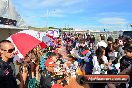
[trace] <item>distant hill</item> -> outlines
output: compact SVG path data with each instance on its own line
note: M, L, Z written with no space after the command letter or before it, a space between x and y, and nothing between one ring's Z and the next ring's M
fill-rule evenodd
M40 28L36 27L28 26L28 29L32 30L41 31L46 31L50 28L43 27L45 28Z
M45 31L55 29L59 29L66 32L71 32L75 30L72 28L59 28L51 27L45 28L47 27L40 28L36 27L28 26L28 29L39 31Z

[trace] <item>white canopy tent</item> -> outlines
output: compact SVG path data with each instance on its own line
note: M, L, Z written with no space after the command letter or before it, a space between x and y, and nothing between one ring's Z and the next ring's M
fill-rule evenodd
M0 17L6 18L10 19L15 20L17 21L17 25L15 26L10 25L6 25L0 24L0 40L6 39L7 38L12 34L23 30L27 30L28 29L27 26L21 17L16 10L12 4L12 1L10 0L0 0Z
M0 25L0 41L8 38L10 35L15 33L26 29L27 31L26 27L25 29L23 28L11 26L5 25Z

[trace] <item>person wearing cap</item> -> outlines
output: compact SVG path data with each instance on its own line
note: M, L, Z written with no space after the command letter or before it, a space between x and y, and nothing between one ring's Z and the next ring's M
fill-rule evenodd
M62 85L58 84L54 84L51 88L64 88Z
M40 88L51 88L52 85L56 83L56 81L54 81L54 68L55 64L53 60L52 59L48 59L45 61L45 65L46 69L41 73L40 84Z
M58 84L54 84L51 88L64 88L62 85Z

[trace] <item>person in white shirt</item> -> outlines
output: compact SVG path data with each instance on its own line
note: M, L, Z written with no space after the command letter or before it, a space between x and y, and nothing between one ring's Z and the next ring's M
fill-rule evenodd
M107 43L105 41L105 36L101 36L101 41L97 43L97 45L96 46L98 50L98 47L102 46L106 48L107 47Z
M93 57L93 67L94 65L92 74L107 74L107 71L102 71L106 69L107 69L108 61L106 56L105 55L105 48L101 46L102 47L99 47L96 51L96 56Z

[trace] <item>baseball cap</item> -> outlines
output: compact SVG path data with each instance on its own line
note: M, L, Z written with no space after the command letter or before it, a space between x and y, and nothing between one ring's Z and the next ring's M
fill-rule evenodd
M58 84L54 84L51 88L64 88L62 85Z
M46 67L50 66L54 66L55 64L53 60L52 59L48 59L45 61L45 65Z

